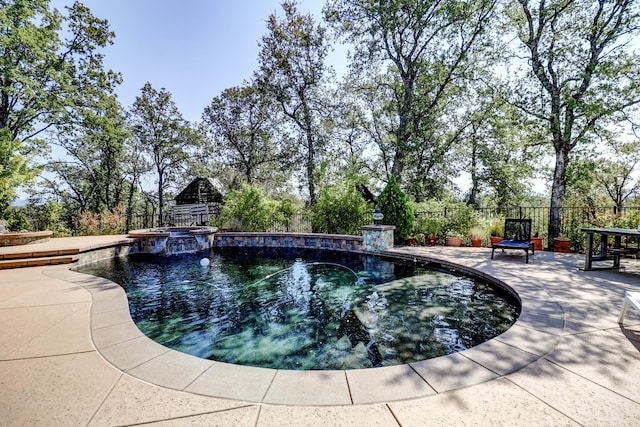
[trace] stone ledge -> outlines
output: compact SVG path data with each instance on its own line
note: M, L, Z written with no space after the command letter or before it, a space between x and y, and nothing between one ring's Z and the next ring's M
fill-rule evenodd
M49 241L53 233L52 231L38 231L34 232L18 232L6 233L0 234L0 247L5 246L15 246L32 244L45 242Z

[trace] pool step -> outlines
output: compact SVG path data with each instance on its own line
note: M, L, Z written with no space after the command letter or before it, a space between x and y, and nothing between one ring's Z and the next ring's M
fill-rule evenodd
M30 251L11 253L7 253L0 255L0 269L8 269L26 267L42 266L64 264L68 264L78 260L80 251L77 249L64 249L62 250L38 251Z

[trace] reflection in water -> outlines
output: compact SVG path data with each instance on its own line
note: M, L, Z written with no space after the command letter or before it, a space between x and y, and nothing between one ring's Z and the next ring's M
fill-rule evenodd
M275 258L261 252L244 250L209 251L210 265L204 269L199 262L204 253L167 257L112 259L87 266L83 271L109 278L123 285L129 296L131 316L143 333L161 344L200 357L232 363L286 369L343 369L393 365L431 358L465 349L490 339L507 329L517 318L517 309L505 295L482 282L408 264L392 263L378 258L338 255L303 252Z

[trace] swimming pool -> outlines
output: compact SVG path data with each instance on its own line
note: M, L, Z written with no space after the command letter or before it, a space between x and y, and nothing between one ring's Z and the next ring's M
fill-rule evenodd
M220 248L207 252L174 256L114 258L83 267L81 271L111 279L125 288L129 299L132 318L144 334L165 346L204 358L238 364L283 369L349 369L403 364L464 350L494 337L508 329L517 319L518 305L510 294L481 280L449 273L442 268L349 253L336 253L328 251L278 250L247 248ZM205 257L211 263L204 268L199 261Z

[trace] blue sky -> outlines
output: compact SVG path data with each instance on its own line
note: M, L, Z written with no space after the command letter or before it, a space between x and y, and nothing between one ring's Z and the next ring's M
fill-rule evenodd
M186 119L192 121L200 120L203 109L226 88L237 86L249 79L258 67L259 40L266 32L266 20L273 11L281 14L280 0L81 0L91 10L94 16L109 21L111 30L116 33L115 44L104 50L106 67L123 74L123 83L117 90L120 102L125 108L129 108L144 85L148 81L157 89L164 88L172 93L172 98ZM303 13L312 13L319 22L321 18L322 0L298 0L298 8ZM51 5L64 12L64 6L72 4L73 0L52 0Z

